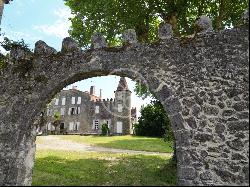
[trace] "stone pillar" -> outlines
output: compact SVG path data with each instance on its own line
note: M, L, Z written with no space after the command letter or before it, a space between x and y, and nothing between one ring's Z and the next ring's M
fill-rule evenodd
M35 154L35 128L30 129L30 131L26 132L20 129L18 124L1 124L0 140L0 185L3 186L14 185L27 186L31 185L32 181L32 169L34 164ZM13 126L18 128L12 128ZM9 128L6 127L9 126Z

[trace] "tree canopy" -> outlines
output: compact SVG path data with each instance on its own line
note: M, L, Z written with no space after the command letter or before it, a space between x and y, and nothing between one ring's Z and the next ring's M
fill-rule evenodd
M114 45L118 42L122 32L127 29L135 29L139 42L146 42L154 40L157 38L157 31L158 27L161 22L166 22L173 25L174 34L177 36L188 35L194 33L194 26L193 24L198 17L202 15L208 15L213 21L213 25L216 30L222 29L226 27L231 27L237 25L243 11L247 8L249 3L248 0L135 0L125 0L121 1L113 0L65 0L65 4L70 7L73 17L71 19L72 25L69 34L83 46L89 46L93 33L100 32L106 37L110 45Z
M171 141L174 137L170 122L165 112L163 107L159 101L155 100L154 100L150 102L152 103L141 108L141 117L139 117L138 123L134 125L134 130L136 135L142 136L146 136L163 137L167 140Z

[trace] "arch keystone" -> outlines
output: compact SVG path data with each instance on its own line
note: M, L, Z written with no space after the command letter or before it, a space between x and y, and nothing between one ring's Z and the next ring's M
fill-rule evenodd
M136 44L137 42L137 37L136 33L134 29L129 29L127 30L123 33L122 38L123 42L129 44Z
M99 49L107 47L107 43L105 38L104 37L101 33L96 33L91 37L92 47L94 49Z
M80 49L76 41L69 37L67 37L63 39L61 52L65 52L76 51L74 50L78 51Z
M35 45L34 53L37 54L41 55L44 54L49 54L47 55L55 54L58 52L53 48L47 45L44 41L40 40L36 42Z
M173 37L173 34L172 25L167 23L161 23L158 30L158 37L163 40L165 39L169 39Z
M213 31L212 22L210 18L204 15L202 15L195 23L195 25L200 33L205 33Z

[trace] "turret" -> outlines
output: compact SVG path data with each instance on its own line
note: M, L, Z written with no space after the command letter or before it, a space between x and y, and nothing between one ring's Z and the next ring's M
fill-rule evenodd
M114 110L114 133L117 134L130 134L131 128L132 127L131 120L131 92L128 87L126 80L124 77L121 77L116 91L115 92L115 106L113 110Z

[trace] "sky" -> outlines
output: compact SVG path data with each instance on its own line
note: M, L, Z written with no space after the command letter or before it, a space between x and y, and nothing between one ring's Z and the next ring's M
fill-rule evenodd
M68 19L72 16L69 8L65 6L63 0L15 0L9 4L5 5L1 25L1 35L0 40L3 40L3 37L8 37L9 39L17 41L18 40L24 39L25 43L27 43L31 49L34 49L35 42L39 40L43 40L50 46L54 48L58 51L60 51L63 38L67 37L69 36L68 31L70 27L71 23ZM114 92L116 89L119 82L120 76L107 76L105 77L97 77L77 82L72 85L68 85L65 89L70 89L74 84L80 91L89 91L91 85L95 86L96 93L99 95L99 89L102 89L102 98L114 98ZM132 101L132 107L137 107L138 115L140 117L139 109L140 111L141 106L146 104L150 102L150 98L143 100L136 96L134 92L133 92L135 84L130 78L126 78L129 88L132 92L131 103ZM2 51L4 49L0 49Z

